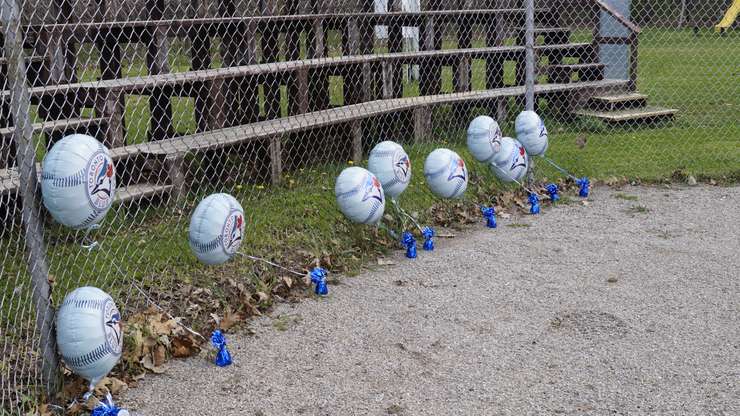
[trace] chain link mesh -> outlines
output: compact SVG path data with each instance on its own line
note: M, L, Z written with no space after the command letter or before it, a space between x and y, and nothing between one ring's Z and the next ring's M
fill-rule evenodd
M188 217L199 200L214 192L231 192L244 206L248 221L244 251L301 269L317 262L336 270L349 270L378 251L372 230L348 224L336 208L333 195L334 177L349 164L361 165L372 146L386 138L403 144L413 161L413 181L401 204L427 222L436 222L429 208L438 201L425 187L422 172L423 158L437 146L453 148L467 160L475 180L494 181L486 167L475 163L465 149L465 128L474 115L489 114L498 120L507 136L514 136L513 120L524 104L524 12L522 0L353 0L331 1L305 0L53 0L1 0L4 14L19 3L21 22L3 19L0 121L0 240L3 256L0 286L0 400L4 414L25 414L44 390L44 321L32 277L38 260L29 249L27 196L40 206L40 188L22 192L17 133L29 118L37 166L54 143L72 132L91 134L113 151L118 181L116 203L93 238L100 243L95 251L80 248L84 232L73 232L57 224L42 210L42 252L46 257L52 306L78 285L102 287L114 297L125 316L148 306L137 287L173 313L195 323L228 306L229 291L221 286L226 278L248 279L250 294L275 288L279 273L240 258L224 267L204 268L190 253L187 237ZM683 179L687 177L736 180L740 171L740 128L738 124L740 43L731 15L730 0L577 0L535 2L537 106L551 133L550 157L573 172L598 178ZM24 65L30 105L11 95L13 53ZM196 287L216 293L206 308L183 301L179 295ZM562 177L557 171L538 162L537 179ZM22 35L13 45L6 44L14 30Z

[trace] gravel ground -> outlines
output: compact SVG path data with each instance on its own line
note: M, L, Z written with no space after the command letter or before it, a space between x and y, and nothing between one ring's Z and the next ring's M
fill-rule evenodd
M235 365L222 369L201 358L172 362L164 375L148 377L121 400L126 407L141 415L372 415L625 414L740 415L740 187L625 187L622 191L596 188L587 206L579 202L545 210L540 216L500 219L497 230L477 226L453 239L439 239L434 253L421 252L415 262L394 256L395 265L380 267L332 286L329 298L279 305L270 316L253 322L254 335L228 335ZM636 201L618 196L635 195Z

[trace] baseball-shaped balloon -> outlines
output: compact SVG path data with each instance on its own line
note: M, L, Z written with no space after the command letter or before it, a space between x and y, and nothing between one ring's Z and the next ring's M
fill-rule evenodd
M384 194L392 198L396 198L407 188L411 178L411 166L409 157L402 147L397 143L390 141L383 141L375 146L370 153L368 164L368 170L376 176L382 185Z
M533 111L523 111L517 117L515 121L515 130L517 139L525 148L528 154L534 156L541 155L545 153L548 147L548 132L542 119Z
M424 168L424 172L427 183L431 191L436 195L443 198L457 198L461 196L467 188L468 180L468 172L464 161L458 154L451 150L444 148L439 148L430 153L425 160Z
M500 180L505 182L520 181L525 177L528 169L528 155L523 145L516 140L505 136L502 140L502 153L508 155L504 163L494 164L489 164L493 172Z
M491 117L482 115L475 118L470 124L467 131L467 145L468 149L475 159L484 163L490 163L495 155L500 151L501 145L500 141L502 137L502 132L497 122Z
M343 170L337 178L335 186L335 195L340 211L352 221L356 223L365 224L376 224L381 218L384 212L385 204L385 195L381 184L377 177L371 172L361 167L350 167Z
M114 197L116 182L114 165L107 148L91 136L74 134L65 137L54 145L44 158L42 164L41 188L44 205L56 221L66 226L76 229L87 228L102 221L112 204Z
M57 313L56 322L56 329L57 345L66 365L75 373L89 381L91 387L97 384L115 365L121 357L123 337L121 323L121 315L112 298L106 292L94 287L80 287L68 294L64 299Z
M216 265L225 263L235 255L242 242L245 224L243 208L237 200L229 194L221 193L211 195L200 202L192 214L189 230L189 243L192 251L201 262L210 265Z

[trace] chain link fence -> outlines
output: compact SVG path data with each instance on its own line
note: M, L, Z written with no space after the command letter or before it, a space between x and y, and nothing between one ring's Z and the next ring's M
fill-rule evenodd
M60 391L57 354L54 345L54 308L76 286L95 285L112 294L125 318L155 303L197 328L208 328L225 311L249 315L285 296L291 286L278 270L239 258L225 266L202 267L189 250L187 233L190 214L199 201L213 192L230 192L244 205L247 222L243 251L303 271L318 263L333 271L348 272L393 246L368 227L353 226L336 210L333 180L346 165L363 165L371 148L384 139L401 143L412 159L412 183L399 202L421 222L445 226L470 217L464 212L444 217L466 202L491 202L496 192L512 188L495 180L486 166L475 162L465 148L465 129L474 116L486 113L499 121L505 136L514 136L514 118L523 109L525 90L525 2L520 0L184 0L52 0L2 0L0 93L0 242L3 259L0 286L0 414L27 414L47 393ZM739 5L728 0L566 0L534 2L535 107L551 131L549 157L573 172L604 180L737 180L740 170L740 41L734 19ZM85 231L72 231L54 222L43 207L38 177L44 155L57 141L75 132L91 135L112 150L117 186L114 205L100 228L88 236L99 243L95 250L84 249ZM440 201L427 190L422 173L423 158L438 146L455 150L467 161L472 184L462 203ZM564 177L556 170L539 161L534 171L537 183Z

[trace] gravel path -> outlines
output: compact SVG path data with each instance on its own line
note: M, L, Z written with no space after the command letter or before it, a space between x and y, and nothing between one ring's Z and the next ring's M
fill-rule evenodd
M372 415L627 414L740 415L740 187L651 188L626 186L622 191L596 188L587 207L579 203L544 209L542 216L499 219L499 229L490 230L480 226L454 239L439 239L435 253L421 252L416 262L395 256L396 265L380 267L331 287L329 298L277 306L272 315L253 322L256 335L228 335L235 364L224 370L201 358L172 362L164 375L146 377L139 388L130 390L121 402L139 415ZM633 195L638 200L627 200L618 196Z

